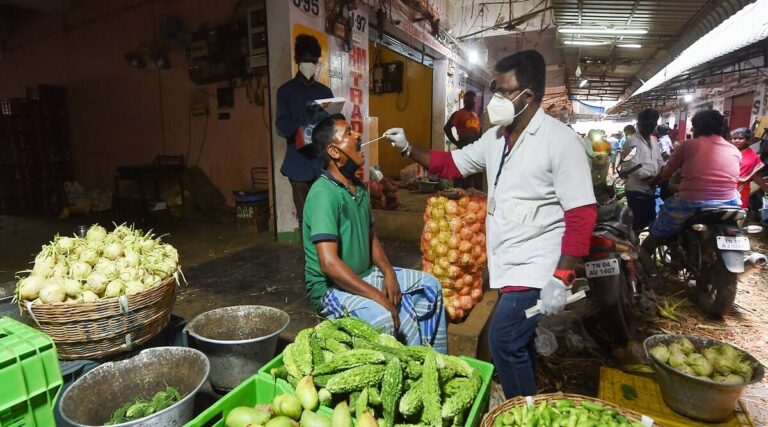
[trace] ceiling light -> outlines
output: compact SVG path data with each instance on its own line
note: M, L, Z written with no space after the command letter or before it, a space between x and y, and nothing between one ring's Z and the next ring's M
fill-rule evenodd
M582 79L579 85L580 88L582 88L587 85L588 81L587 79L583 79L583 81Z
M639 44L618 44L615 46L623 48L640 48L643 46Z
M585 40L566 40L565 39L564 44L568 45L589 46L599 46L608 44L609 43L605 41Z
M648 33L648 29L644 28L611 28L595 26L589 27L588 25L583 27L559 27L558 32L565 34L583 34L606 35L643 35Z
M693 99L693 95L691 94L685 94L683 98L684 102L691 102Z

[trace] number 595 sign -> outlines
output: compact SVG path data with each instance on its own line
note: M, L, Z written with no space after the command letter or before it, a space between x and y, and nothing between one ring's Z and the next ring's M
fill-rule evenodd
M294 6L304 12L310 15L314 16L318 16L320 13L320 8L319 4L320 0L292 0Z

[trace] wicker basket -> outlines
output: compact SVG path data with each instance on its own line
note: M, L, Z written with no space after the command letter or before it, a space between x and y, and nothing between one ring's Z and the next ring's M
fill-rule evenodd
M550 394L543 394L532 396L533 402L536 405L543 401L551 403L561 399L570 399L577 405L583 402L589 402L599 404L606 408L614 409L621 415L632 421L640 423L642 418L640 414L631 410L625 409L614 404L603 400L575 394L552 393ZM494 421L496 417L516 407L526 405L526 400L522 397L516 397L502 403L486 414L483 418L480 425L482 427L493 427ZM661 427L657 422L654 426Z
M93 303L73 304L58 303L50 304L34 304L28 303L23 307L31 316L40 330L51 337L55 343L59 358L64 360L83 359L97 359L127 351L153 338L167 325L175 299L176 281L175 276L171 276L160 283L138 294L116 298L104 299Z

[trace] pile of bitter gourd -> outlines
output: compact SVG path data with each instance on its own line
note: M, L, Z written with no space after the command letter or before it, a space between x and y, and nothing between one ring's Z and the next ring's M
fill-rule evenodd
M285 348L283 355L284 366L273 369L271 373L275 378L283 378L293 385L306 375L311 375L319 392L320 404L332 408L335 402L347 400L352 411L358 416L371 411L376 414L381 427L408 426L462 426L480 390L483 379L480 373L463 359L438 353L428 346L406 346L388 334L380 334L364 321L350 316L334 320L326 320L315 327L303 330L297 335L296 340Z

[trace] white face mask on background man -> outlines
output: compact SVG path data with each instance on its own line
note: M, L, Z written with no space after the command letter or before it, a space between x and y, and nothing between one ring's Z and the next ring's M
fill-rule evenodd
M303 62L299 64L299 71L305 78L309 80L313 78L317 69L317 64L310 62Z
M527 91L527 89L522 91L519 95L512 100L509 100L500 93L494 93L487 107L490 122L494 125L508 126L513 122L515 118L521 114L528 107L527 103L520 112L516 112L514 102Z

